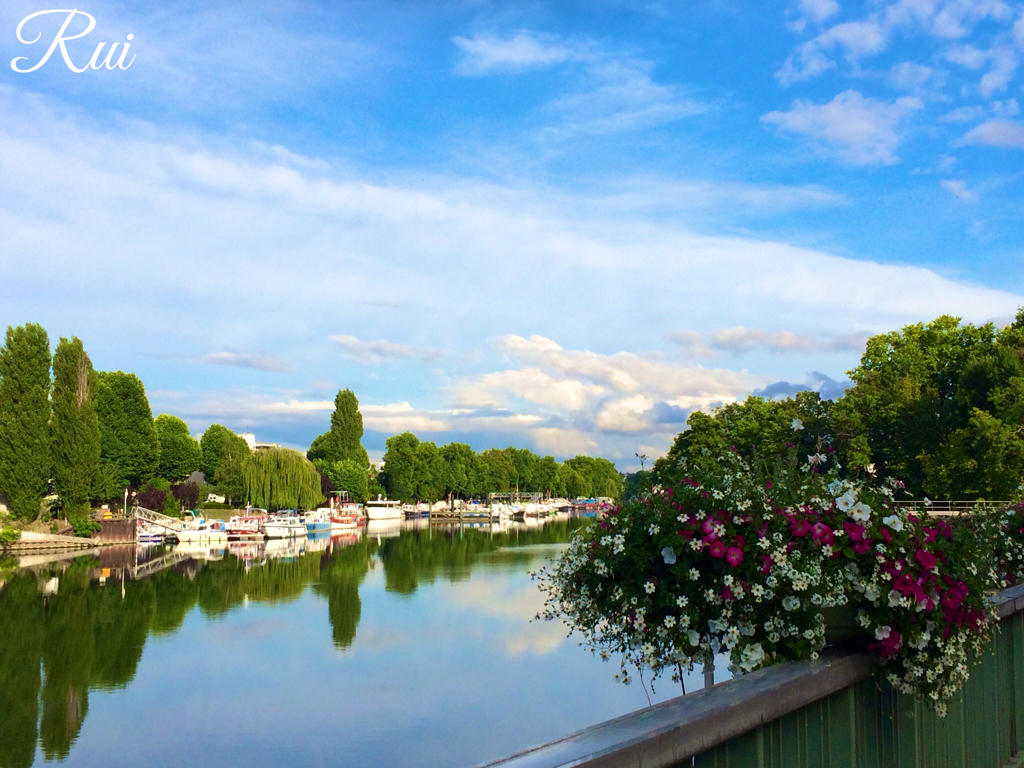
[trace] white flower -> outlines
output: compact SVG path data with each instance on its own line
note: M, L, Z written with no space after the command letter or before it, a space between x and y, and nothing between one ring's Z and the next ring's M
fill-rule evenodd
M700 576L700 572L695 568L691 568L688 574L690 580L695 580L693 581L699 580Z
M849 490L836 499L836 505L842 512L848 512L854 505L857 501L856 496Z
M811 454L807 456L807 463L812 466L817 466L822 464L825 462L827 457L819 452L820 453Z
M793 418L791 422L791 428L795 430L803 430L804 426L801 420L797 418Z
M670 615L665 618L664 623L665 627L670 628L674 627L676 623L676 618Z
M648 594L652 594L656 591L656 587L651 581L647 581L644 586L645 592Z
M827 487L828 492L834 496L838 495L843 489L845 487L843 482L840 480L833 480Z
M744 647L741 654L740 668L747 672L751 671L759 665L764 658L765 654L760 644L756 643Z
M685 608L688 604L688 598L685 596L679 596L676 601L678 607Z
M875 631L875 636L876 640L880 641L884 640L890 636L891 632L891 627L888 625L877 627Z
M660 527L656 524L652 524L649 528L649 534L653 536L658 534L660 531Z
M661 551L662 556L665 563L669 565L675 564L676 560L676 554L673 548L666 546Z
M903 520L895 514L882 518L882 522L889 527L898 532L903 530L904 526Z
M700 643L700 638L699 633L692 629L688 631L688 640L691 646L696 646Z
M849 516L854 520L860 522L866 522L870 519L871 513L871 508L866 504L862 502L858 502L851 507L848 511Z
M788 596L782 600L782 605L785 610L790 611L797 610L800 606L800 599L795 596Z

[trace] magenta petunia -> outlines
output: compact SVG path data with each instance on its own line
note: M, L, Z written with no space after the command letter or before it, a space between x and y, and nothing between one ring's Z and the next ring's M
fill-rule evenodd
M726 545L719 540L715 540L710 546L710 554L715 557L723 557L726 553Z
M725 557L730 566L735 567L742 563L743 559L743 553L741 549L737 547L729 547L726 553Z

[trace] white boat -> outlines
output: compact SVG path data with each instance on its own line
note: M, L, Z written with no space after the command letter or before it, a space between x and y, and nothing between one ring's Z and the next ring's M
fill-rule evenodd
M173 533L180 543L226 543L228 539L228 534L222 521L212 521L202 523L192 527L186 527Z
M365 511L369 521L379 520L403 519L402 503L397 500L390 500L379 497L377 500L368 500L365 504Z
M331 528L331 510L328 508L319 508L318 510L306 512L303 518L307 534L317 533L330 532Z
M306 526L303 520L297 516L272 516L265 521L264 526L264 530L267 536L272 539L282 539L300 537L305 537L307 531Z

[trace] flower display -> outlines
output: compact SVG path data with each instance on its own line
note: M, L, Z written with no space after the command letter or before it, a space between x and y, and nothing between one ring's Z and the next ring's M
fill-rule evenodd
M735 674L787 660L815 658L827 642L830 624L847 615L849 625L862 628L865 648L878 656L887 680L900 691L918 696L944 715L945 701L959 689L988 640L997 613L984 595L1002 579L975 528L909 512L892 503L898 483L856 482L841 478L832 453L823 448L799 465L794 451L770 467L748 462L734 453L721 459L722 472L710 478L687 477L677 487L659 488L611 510L603 522L577 530L566 552L539 576L547 598L542 617L562 619L584 636L586 644L606 658L617 653L621 658L620 679L629 680L628 665L674 675L725 652ZM1018 529L1020 546L1005 557L1024 572L1024 505L1003 527Z

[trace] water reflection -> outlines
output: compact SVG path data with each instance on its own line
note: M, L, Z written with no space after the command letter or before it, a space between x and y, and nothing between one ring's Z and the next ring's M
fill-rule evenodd
M326 602L333 647L343 651L354 646L362 614L360 588L371 570L382 567L385 591L409 598L423 585L467 580L474 563L484 560L493 566L522 570L538 556L529 548L566 541L578 521L557 520L539 528L516 525L480 529L432 526L418 519L409 525L376 527L365 534L217 547L184 544L176 547L108 548L91 554L50 558L35 556L0 562L0 768L29 768L39 752L47 760L68 758L88 714L90 691L123 688L134 680L148 637L168 637L179 632L195 608L202 616L216 620L249 603L288 603L298 600L309 587ZM484 586L460 598L479 602L489 610L503 601L495 586ZM526 621L535 609L506 601L501 611Z

